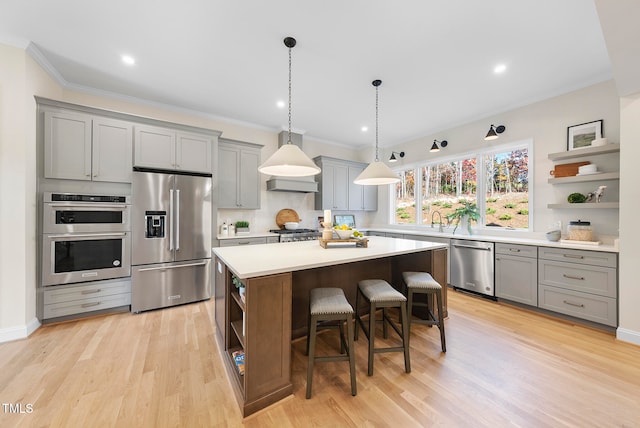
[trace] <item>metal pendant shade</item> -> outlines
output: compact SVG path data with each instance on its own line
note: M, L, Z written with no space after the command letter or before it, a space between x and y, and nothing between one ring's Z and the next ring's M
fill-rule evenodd
M268 175L288 177L299 177L316 175L322 171L299 147L291 143L291 50L296 44L296 40L292 37L286 37L283 42L289 51L289 86L288 93L289 97L288 102L289 109L288 122L288 139L287 143L283 145L258 168L259 172Z
M395 173L384 163L379 160L378 137L378 87L382 84L381 80L374 80L372 83L376 90L376 135L375 140L376 144L375 149L375 161L369 164L365 169L354 181L355 184L366 185L380 185L393 184L400 181L400 177Z

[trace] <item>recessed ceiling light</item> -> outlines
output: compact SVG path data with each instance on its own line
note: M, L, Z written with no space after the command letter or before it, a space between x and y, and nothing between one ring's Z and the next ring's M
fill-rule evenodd
M505 64L499 64L494 67L494 73L499 74L503 73L505 72L507 67L506 66Z
M286 104L284 101L280 100L276 102L278 103L276 104L278 108L283 108L287 105Z
M368 131L368 127L366 126L362 126L361 129L362 132L366 132Z
M121 58L123 63L127 65L134 65L135 63L135 59L131 56L127 55L123 55Z

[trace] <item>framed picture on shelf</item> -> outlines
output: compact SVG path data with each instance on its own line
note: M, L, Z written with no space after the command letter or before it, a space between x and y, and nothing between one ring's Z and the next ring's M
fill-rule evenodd
M569 151L582 148L591 147L593 140L603 138L603 119L591 122L585 123L568 127L567 136L567 150Z

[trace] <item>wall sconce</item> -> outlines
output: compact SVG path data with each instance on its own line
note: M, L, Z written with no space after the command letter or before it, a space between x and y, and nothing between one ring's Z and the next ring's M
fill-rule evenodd
M491 124L490 128L485 138L483 138L487 141L494 140L498 138L498 134L499 134L503 133L506 129L506 127L502 125L500 125L496 127L492 124Z
M396 162L397 160L396 156L394 155L398 154L400 158L403 158L405 156L405 152L401 151L401 152L392 151L391 158L390 156L389 162Z
M429 151L432 153L435 153L440 151L440 148L438 147L438 141L434 139L433 143ZM448 144L449 143L445 140L443 140L439 142L440 143L440 147L445 148Z

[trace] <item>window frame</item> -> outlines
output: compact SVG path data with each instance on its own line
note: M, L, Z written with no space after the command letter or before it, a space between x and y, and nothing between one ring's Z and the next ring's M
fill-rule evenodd
M533 138L491 146L478 150L434 158L426 161L408 164L401 168L392 169L396 173L413 169L414 173L415 190L414 190L416 218L414 223L397 223L395 215L396 211L396 196L395 185L390 185L389 200L389 224L400 227L426 227L431 225L423 222L422 216L423 188L423 168L444 163L460 161L472 158L476 159L476 202L480 215L477 228L483 230L506 231L519 233L532 231L534 222L534 165L534 143ZM521 228L486 226L486 201L487 187L485 161L486 156L520 149L527 149L527 163L528 171L527 175L528 185L528 228ZM479 199L477 195L486 195Z

